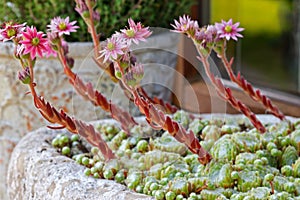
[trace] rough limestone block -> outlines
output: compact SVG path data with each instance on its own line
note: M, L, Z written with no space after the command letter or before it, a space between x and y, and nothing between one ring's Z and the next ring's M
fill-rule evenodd
M144 195L135 193L129 190L123 185L107 180L93 178L85 176L83 172L85 168L69 158L61 155L51 146L51 140L55 135L67 131L55 131L45 128L41 128L34 132L27 134L18 144L15 148L9 165L7 179L8 193L9 199L44 200L117 200L151 200L151 197Z

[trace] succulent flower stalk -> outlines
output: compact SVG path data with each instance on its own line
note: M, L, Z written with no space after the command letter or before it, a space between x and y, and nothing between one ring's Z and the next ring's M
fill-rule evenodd
M203 148L200 144L198 139L196 138L194 133L190 130L191 131L186 131L182 126L182 125L172 119L161 111L157 109L154 105L142 96L140 96L137 92L133 92L135 100L135 104L139 107L140 110L146 117L147 122L155 129L162 129L169 132L176 140L186 145L191 152L198 155L198 159L200 163L205 164L209 163L212 158L210 154L205 150Z
M262 92L258 89L254 89L251 83L248 82L239 72L237 76L233 73L232 68L233 59L232 58L229 62L227 59L225 54L225 50L221 56L221 59L231 80L237 84L254 100L263 104L270 113L277 117L281 120L287 121L286 117L285 116L272 102L268 97L261 93Z
M102 154L106 160L109 160L115 158L115 155L102 138L100 134L95 130L93 126L82 121L78 120L73 117L70 117L67 113L62 110L60 112L42 97L37 95L35 88L36 84L33 83L34 77L32 60L28 60L30 66L28 67L30 71L31 76L29 85L31 93L33 97L34 105L39 111L44 118L51 123L62 125L58 127L54 127L48 126L49 128L58 129L66 128L68 130L72 133L81 135L83 137L91 144L99 148Z
M116 34L109 40L104 49L95 51L96 58L101 57L95 62L102 67L109 66L109 74L115 74L126 95L134 102L152 128L157 130L143 130L150 128L144 125L132 127L137 124L130 114L109 101L98 91L94 89L90 82L86 83L76 74L71 69L75 61L68 55L69 49L62 36L71 32L75 32L75 22L68 28L69 19L56 18L58 26L51 26L47 39L33 27L25 29L22 25L15 25L0 29L0 41L14 40L15 48L15 54L21 65L22 69L18 74L19 79L29 86L34 105L45 119L49 122L59 126L47 126L53 129L66 128L69 132L74 133L70 139L63 134L54 138L51 143L60 152L66 156L72 156L77 163L85 166L84 174L97 178L103 178L116 181L137 192L154 196L157 200L192 199L288 199L299 198L300 178L299 139L299 122L294 123L296 130L284 122L268 126L268 133L263 135L256 132L248 122L235 119L229 120L214 120L208 121L194 117L182 111L170 116L168 112L175 112L177 108L159 99L149 97L139 84L144 75L143 65L137 62L129 47L131 43L138 43L145 40L152 33L139 22L135 23L132 19L128 19L129 27ZM266 132L265 128L250 109L232 95L231 89L223 85L221 80L211 72L208 58L212 50L217 52L231 77L248 89L251 97L262 98L262 102L268 100L258 90L254 90L241 75L235 76L231 69L232 61L228 62L225 53L226 42L231 39L236 40L243 35L239 33L243 30L238 23L233 24L231 20L199 28L198 23L192 20L187 16L183 16L173 25L176 32L185 33L192 39L199 53L199 60L203 63L205 71L221 98L227 101L235 108L248 117L257 130L262 133ZM42 97L37 94L33 68L35 64L36 55L43 56L54 52L59 57L69 81L82 96L111 114L113 118L121 123L123 131L113 125L101 124L98 132L93 126L67 114L63 109L59 111ZM82 13L88 12L87 20L93 39L97 39L92 14L95 8L96 0L77 0ZM74 155L74 151L86 151L78 135L86 139L93 147L89 155L85 154ZM99 155L100 151L106 161ZM112 148L118 156L117 160ZM84 150L79 150L81 144ZM110 62L101 63L105 60Z
M205 68L206 73L213 84L220 97L230 103L232 107L241 112L246 116L257 129L260 133L265 133L266 131L265 127L263 125L258 119L254 113L244 104L233 96L230 88L224 86L224 85L220 79L215 77L214 76L211 72L210 70L210 66L208 61L207 58L201 57L203 58L199 58L203 64Z
M79 94L86 99L90 101L95 105L100 106L104 111L109 112L111 113L111 117L120 123L122 127L127 134L129 134L130 128L137 124L131 115L127 112L122 109L118 106L107 100L99 91L95 90L90 82L86 83L84 83L82 79L76 74L71 70L71 66L68 62L68 58L65 54L62 46L59 46L58 53L60 61L61 61L64 68L64 72L67 76L68 77L70 82Z
M194 43L200 56L200 60L204 65L206 73L220 96L227 101L236 109L248 117L254 126L263 134L266 130L262 124L246 105L234 98L230 89L224 86L219 78L214 77L210 71L209 63L206 61L210 55L212 50L216 52L218 56L221 60L232 81L236 83L253 99L261 103L274 115L280 119L287 121L284 115L276 106L272 104L271 100L261 93L259 89L254 89L250 83L248 83L238 72L238 77L234 74L231 67L233 60L228 62L225 52L226 50L226 42L232 39L236 41L244 36L240 32L245 29L239 27L240 23L238 22L234 24L231 18L227 23L223 19L221 23L215 23L215 25L209 25L205 27L199 28L197 24L187 16L179 17L179 21L175 20L175 25L171 25L175 28L174 32L184 33L193 40Z

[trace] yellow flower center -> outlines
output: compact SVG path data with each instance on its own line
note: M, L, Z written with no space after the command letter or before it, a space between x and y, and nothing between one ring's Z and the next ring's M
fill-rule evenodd
M36 37L32 39L31 43L33 46L37 46L40 42L39 38Z
M63 22L59 24L58 28L61 30L65 30L67 27L67 25Z
M131 38L135 36L134 30L130 29L128 30L126 30L126 35Z
M11 28L13 29L8 29L7 31L7 35L9 38L15 36L16 34L16 33L15 29Z
M232 31L232 27L228 25L226 25L224 29L226 31L224 32L230 33Z
M115 49L115 45L111 42L110 41L107 45L108 50L112 51L113 50Z

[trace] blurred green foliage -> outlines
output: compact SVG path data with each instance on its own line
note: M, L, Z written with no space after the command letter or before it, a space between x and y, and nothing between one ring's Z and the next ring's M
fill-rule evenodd
M103 39L109 36L117 30L125 26L129 17L142 22L145 26L169 28L174 18L178 18L178 16L185 14L189 14L191 5L195 4L195 1L187 0L109 0L97 0L98 4L97 10L99 11L101 16L99 30L101 33ZM27 22L28 25L34 25L40 30L45 31L47 25L53 17L58 16L64 17L69 16L71 21L76 20L81 28L79 33L71 35L68 39L70 41L89 41L90 39L83 21L75 10L75 1L71 0L32 0L28 1L20 0L13 0L9 1L5 0L0 0L0 22L11 20L14 20L18 22Z

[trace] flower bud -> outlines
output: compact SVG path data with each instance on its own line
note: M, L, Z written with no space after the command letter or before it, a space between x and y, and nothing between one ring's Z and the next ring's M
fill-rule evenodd
M203 57L208 57L210 55L211 49L208 47L206 47L206 44L200 44L199 47L200 55L201 53Z
M30 72L29 67L27 67L23 70L18 72L18 78L21 82L22 81L23 84L29 84L31 79L30 74Z
M66 59L67 63L70 68L73 68L75 60L74 62L74 59L71 57L66 57Z
M79 0L75 3L77 3L75 10L80 14L81 14L83 17L85 12L89 13L88 12L88 8L84 0Z
M139 81L143 78L144 74L144 70L143 65L139 63L140 64L135 64L135 66L133 66L132 70L133 78L137 80L138 81Z
M120 61L119 65L124 71L129 67L129 63L127 62Z
M92 0L90 1L92 8L95 8L97 5L96 0Z
M122 77L122 75L121 71L116 70L115 73L115 77L119 79L123 78Z
M61 46L62 44L63 51L65 55L69 53L69 47L67 43L68 42L62 41Z
M221 39L215 42L215 47L214 45L213 50L218 54L216 55L221 55L224 50L225 52L226 41L225 39Z
M135 55L131 54L130 56L130 60L131 64L133 64L134 65L137 61L137 59Z
M97 10L93 12L93 18L95 21L99 21L100 19L100 14Z
M83 18L88 19L89 19L90 16L89 11L83 11L82 14Z
M136 86L137 84L137 82L133 75L134 74L130 71L126 74L125 75L125 79L126 83L130 86Z
M51 44L56 45L60 42L60 40L58 34L59 33L52 32L48 32L47 35L47 37Z

